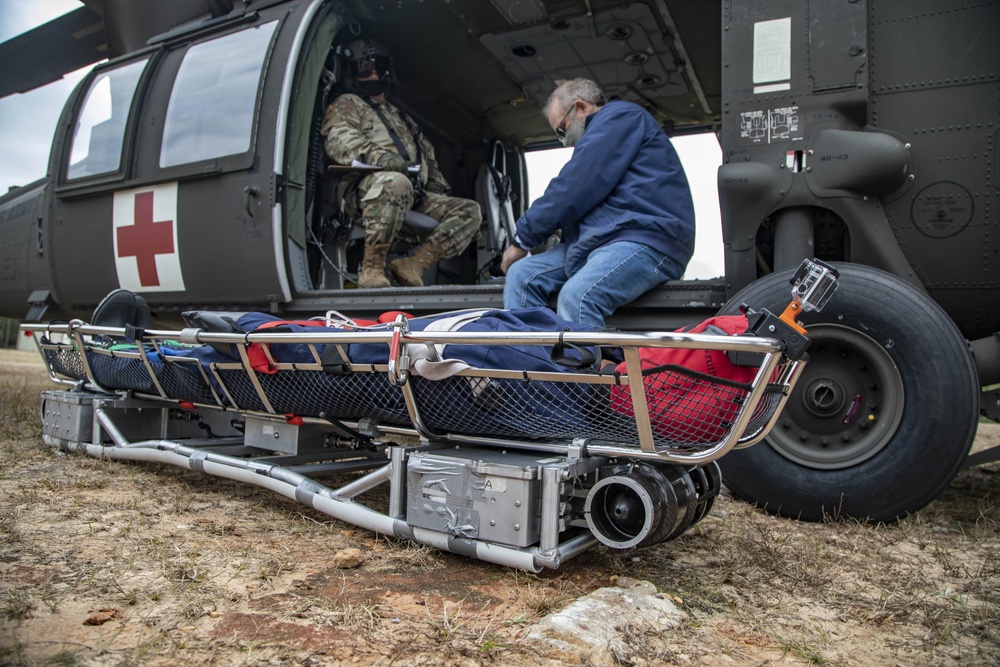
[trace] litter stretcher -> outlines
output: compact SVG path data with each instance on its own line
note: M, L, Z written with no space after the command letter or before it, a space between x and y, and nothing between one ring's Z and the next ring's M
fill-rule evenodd
M34 339L54 381L66 389L42 392L43 437L51 445L104 458L161 462L264 487L352 525L476 558L534 572L553 567L597 544L617 549L649 546L679 536L709 512L722 484L716 460L732 449L753 446L769 433L806 362L807 332L795 321L798 312L821 309L836 287L836 271L820 262L806 261L792 282L792 302L782 315L748 310L744 320L721 318L691 332L616 333L583 330L544 311L473 311L363 325L331 312L324 320L294 323L258 314L195 313L187 319L196 326L172 332L131 324L103 326L81 322L21 325ZM368 493L388 484L388 496Z

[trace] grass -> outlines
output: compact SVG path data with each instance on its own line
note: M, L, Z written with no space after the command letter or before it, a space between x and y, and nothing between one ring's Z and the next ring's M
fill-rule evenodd
M554 571L534 575L477 562L348 526L268 491L167 466L118 463L55 452L41 444L37 392L50 387L37 364L0 352L0 531L0 601L0 664L85 664L268 663L324 665L351 662L395 664L542 664L544 657L519 642L529 625L598 587L613 584L619 576L649 580L687 616L681 627L662 635L640 628L623 628L633 664L730 662L736 664L996 664L1000 655L1000 463L961 472L945 493L925 510L894 525L867 526L835 518L815 525L775 518L723 496L706 520L674 542L640 551L591 550ZM349 546L364 550L367 560L356 570L334 570L331 555ZM122 618L95 629L81 625L87 613L105 607L122 609ZM239 618L269 630L259 637L238 625ZM56 626L63 636L51 637L41 629Z

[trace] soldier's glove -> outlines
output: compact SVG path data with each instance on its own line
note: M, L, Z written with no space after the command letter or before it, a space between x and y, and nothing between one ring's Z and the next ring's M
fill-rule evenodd
M400 155L393 153L386 153L377 159L377 165L388 171L392 171L406 174L408 165L407 161Z
M431 181L425 185L425 191L433 193L440 195L448 195L448 188L445 184L435 181Z

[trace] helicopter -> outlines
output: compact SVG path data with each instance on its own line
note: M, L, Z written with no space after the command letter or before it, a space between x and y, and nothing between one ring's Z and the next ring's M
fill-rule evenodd
M293 318L333 309L363 317L398 308L420 314L470 307L501 308L503 287L495 268L526 202L525 150L556 145L540 110L557 81L580 76L593 79L611 96L640 103L673 135L718 132L725 158L718 174L726 273L718 280L671 281L619 310L608 325L628 331L677 327L752 302L779 309L794 267L810 256L838 266L842 287L823 312L802 315L813 337L811 360L778 425L761 445L729 455L720 465L732 492L784 516L820 520L830 515L888 522L918 510L936 497L963 465L1000 459L996 451L967 456L981 416L1000 422L1000 263L995 205L1000 193L998 81L1000 2L957 8L944 0L769 0L754 3L669 0L420 0L380 4L355 0L188 0L152 4L134 0L86 0L76 11L0 45L0 96L30 89L104 57L69 97L55 133L47 177L0 197L0 313L34 322L87 316L109 291L122 287L144 295L158 321L177 321L184 310L264 311ZM332 194L338 175L324 158L317 122L343 82L335 45L362 33L390 46L398 76L395 98L431 137L454 194L480 201L485 216L481 237L462 256L436 266L421 287L358 288L359 234Z

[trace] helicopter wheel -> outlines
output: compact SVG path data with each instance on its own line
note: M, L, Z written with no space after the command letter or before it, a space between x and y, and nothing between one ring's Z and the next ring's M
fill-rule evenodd
M719 460L726 486L738 496L783 516L811 520L847 518L871 521L894 521L925 506L946 487L963 463L975 436L979 414L977 373L964 339L947 314L923 293L893 275L863 265L840 264L840 287L823 310L800 317L810 336L809 361L773 430L762 443L745 450L733 452ZM735 314L740 304L780 312L788 302L791 271L769 275L745 288L722 309L721 314Z

